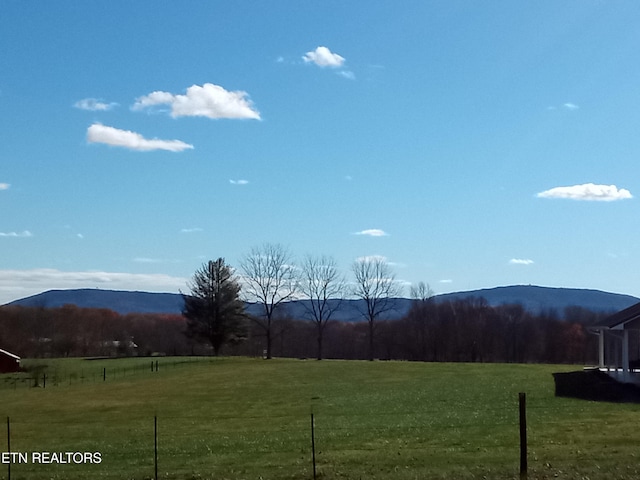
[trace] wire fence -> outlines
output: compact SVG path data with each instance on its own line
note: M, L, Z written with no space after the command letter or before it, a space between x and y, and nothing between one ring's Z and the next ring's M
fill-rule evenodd
M8 389L13 390L28 388L46 388L75 385L79 384L104 382L134 377L138 377L163 371L167 371L197 363L212 363L212 357L183 357L166 359L142 358L133 357L129 365L108 366L113 360L122 360L118 358L97 358L85 362L88 366L81 368L50 367L36 362L22 371L0 376L0 390Z
M588 478L584 476L558 475L550 463L554 462L553 445L549 446L546 434L537 437L535 430L549 427L543 419L551 412L534 406L527 412L534 420L533 429L526 424L526 400L521 396L508 411L501 407L481 412L472 409L408 412L324 412L301 415L190 416L188 412L180 415L153 415L120 421L107 414L103 416L51 419L46 421L7 417L4 438L0 443L0 478L4 480L75 479L91 478L112 479L279 479L335 479L512 478L527 478L527 459L533 459L539 474L531 478ZM598 458L581 457L579 452L582 439L573 436L563 442L576 443L576 458L588 471L597 468ZM556 448L564 441L556 437ZM629 475L609 478L635 478Z
M6 471L2 479L98 478L119 479L198 478L345 478L355 464L376 469L376 457L387 456L392 458L392 468L414 468L420 453L426 449L436 456L443 456L467 449L464 439L472 425L458 425L448 427L459 430L459 439L446 446L425 434L425 426L411 424L410 416L380 416L374 422L358 423L349 418L350 426L343 424L344 416L313 416L305 417L270 418L272 425L246 426L247 418L216 419L210 422L182 417L150 417L123 425L114 425L98 420L74 424L63 422L33 423L26 419L7 418L7 444L2 453ZM50 431L56 431L57 439L51 438ZM101 434L88 434L92 430L100 430ZM379 466L390 464L386 459ZM517 463L517 451L512 458Z
M382 479L388 480L458 479L563 478L584 480L640 478L633 445L640 443L640 431L628 426L639 408L593 408L591 402L554 402L537 394L531 398L510 394L491 402L471 396L431 398L426 408L407 411L399 400L397 408L387 402L383 411L372 402L344 401L342 396L326 398L311 397L311 404L293 409L271 404L260 410L260 401L234 406L232 415L216 409L216 405L228 405L228 399L215 403L215 388L206 390L211 408L195 410L158 399L150 399L148 409L127 413L128 398L117 398L93 408L90 415L80 411L47 409L46 398L56 401L55 388L68 392L64 399L101 388L63 388L84 383L101 383L107 391L111 380L131 380L176 371L197 362L211 362L211 358L154 359L144 358L112 367L107 359L84 364L86 368L71 370L59 367L5 377L0 389L32 389L39 400L37 416L11 415L3 411L0 391L0 480L80 480L85 478L147 480L253 479L257 480ZM145 395L153 396L153 388L145 388ZM277 397L270 396L268 402L277 402ZM13 398L24 397L19 391Z

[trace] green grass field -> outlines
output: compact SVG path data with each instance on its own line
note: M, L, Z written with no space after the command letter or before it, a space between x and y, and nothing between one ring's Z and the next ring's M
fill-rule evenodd
M640 405L601 403L555 397L552 373L578 369L570 366L339 361L227 358L199 359L158 358L159 371L151 373L150 359L44 361L48 378L46 388L31 388L5 380L0 390L0 452L7 451L6 417L10 418L12 452L101 452L101 464L51 464L11 463L11 479L154 479L154 415L158 426L158 479L312 479L310 412L315 416L315 436L318 479L510 479L519 477L518 392L527 392L530 479L630 479L640 477L640 432L636 424L640 414ZM0 465L0 478L7 478L9 465ZM101 378L107 367L107 381Z

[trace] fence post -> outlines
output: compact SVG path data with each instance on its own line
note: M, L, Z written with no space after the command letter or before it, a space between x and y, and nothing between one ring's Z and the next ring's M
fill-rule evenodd
M155 415L154 418L154 459L155 477L154 475L155 480L158 480L158 453L157 432L157 415Z
M527 471L528 467L527 462L527 442L526 409L526 393L519 393L519 414L520 436L520 480L527 480Z
M106 367L103 367L103 381L106 381Z
M10 418L11 417L7 416L7 450L10 454L11 450L10 439L11 438L10 431ZM7 464L7 475L8 473L7 480L11 480L11 463L10 460Z
M313 474L313 479L316 480L316 466L315 445L315 440L314 419L314 415L315 414L311 413L311 432L312 448L312 452Z

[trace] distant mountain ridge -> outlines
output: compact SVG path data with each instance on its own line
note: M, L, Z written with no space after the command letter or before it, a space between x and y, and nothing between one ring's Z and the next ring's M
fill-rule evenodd
M7 305L16 305L33 307L56 308L69 304L75 305L82 308L106 308L121 314L136 313L166 313L170 314L181 313L184 303L181 294L133 291L107 290L86 288L86 289L51 290L11 302Z
M437 302L474 297L484 297L490 306L518 303L522 305L529 313L537 314L543 311L555 310L560 316L567 306L578 306L599 312L613 313L640 302L640 299L633 296L586 289L559 288L517 285L443 294L435 296ZM183 307L183 300L181 294L91 289L73 289L69 290L52 290L14 301L9 304L35 307L54 308L68 304L72 304L82 308L108 308L121 314L136 313L151 313L180 314ZM361 309L362 305L359 300L345 300L332 318L343 321L362 320ZM394 298L393 308L385 318L399 318L409 310L412 300L405 298ZM304 299L287 303L287 314L294 318L303 318L306 311ZM259 313L259 305L247 304L248 312L255 314Z
M628 295L606 292L598 290L533 286L534 285L518 285L514 286L505 286L476 290L468 292L459 292L440 295L436 297L439 301L471 297L482 297L486 299L489 305L494 306L505 304L520 304L529 312L535 314L550 310L554 310L561 315L566 307L573 306L579 306L597 312L613 313L640 302L639 298Z

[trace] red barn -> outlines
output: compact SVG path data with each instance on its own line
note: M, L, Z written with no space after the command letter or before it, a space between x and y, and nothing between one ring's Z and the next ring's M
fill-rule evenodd
M16 372L20 371L20 357L4 350L0 349L0 373L5 373Z

